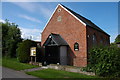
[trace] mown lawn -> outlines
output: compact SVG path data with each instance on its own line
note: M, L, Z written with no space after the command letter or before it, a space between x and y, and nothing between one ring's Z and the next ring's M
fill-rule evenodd
M0 66L2 66L2 58L0 56Z
M38 67L38 66L28 64L24 63L20 63L16 58L3 58L2 61L2 66L10 68L16 70L21 70L33 68Z
M52 80L49 78L53 78L55 80L56 77L56 80L60 78L61 78L63 79L61 80L66 79L70 78L68 79L73 78L71 79L75 78L73 79L78 78L99 78L96 76L91 76L78 73L69 72L60 70L48 69L43 69L45 70L34 71L30 72L26 72L27 74L35 76L43 79L46 78L45 80L47 79L50 80L48 79Z

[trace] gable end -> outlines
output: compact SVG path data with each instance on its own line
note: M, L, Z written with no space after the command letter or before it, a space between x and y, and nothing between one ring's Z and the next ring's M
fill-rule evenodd
M62 7L63 9L71 15L77 20L85 26L87 25L81 20L68 10L63 6L60 4L58 4L51 16L43 29L43 31L44 31L49 22L54 14L58 8L58 6Z

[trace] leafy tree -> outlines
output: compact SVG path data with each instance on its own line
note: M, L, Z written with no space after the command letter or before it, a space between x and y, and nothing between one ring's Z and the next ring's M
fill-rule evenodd
M120 34L116 37L115 42L115 43L119 43L120 41Z
M5 23L2 23L2 52L3 56L16 57L16 54L17 44L22 41L21 37L21 33L19 28L17 27L19 26L14 23L10 23L7 19Z
M6 44L7 40L6 42L7 38L7 35L9 27L8 28L7 24L1 23L2 25L2 50L3 56L4 56L7 50L6 49Z
M17 57L19 61L25 63L30 61L30 47L36 47L36 43L33 41L26 39L28 40L25 40L18 45L17 52Z

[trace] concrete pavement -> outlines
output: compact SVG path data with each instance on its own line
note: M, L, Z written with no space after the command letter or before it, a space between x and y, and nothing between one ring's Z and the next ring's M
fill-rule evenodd
M8 68L2 67L2 77L5 78L27 78L25 79L30 78L27 80L32 80L36 79L39 80L43 80L36 77L29 75L25 74L24 72L18 71L13 70Z

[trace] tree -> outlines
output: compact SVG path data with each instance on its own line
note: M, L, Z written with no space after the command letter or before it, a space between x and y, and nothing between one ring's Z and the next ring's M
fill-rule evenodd
M8 28L7 24L1 23L2 25L2 52L4 56L6 52L6 44L5 46L6 42L6 38L8 37L6 37L8 32L9 26Z
M116 37L115 42L115 43L119 43L120 41L120 34Z
M2 52L3 56L16 57L16 54L17 44L22 41L21 37L21 33L19 28L17 27L19 26L14 23L10 23L7 19L5 23L2 23Z
M36 47L36 43L33 41L26 39L28 40L25 40L18 45L17 53L17 57L20 62L25 63L30 61L30 47Z

